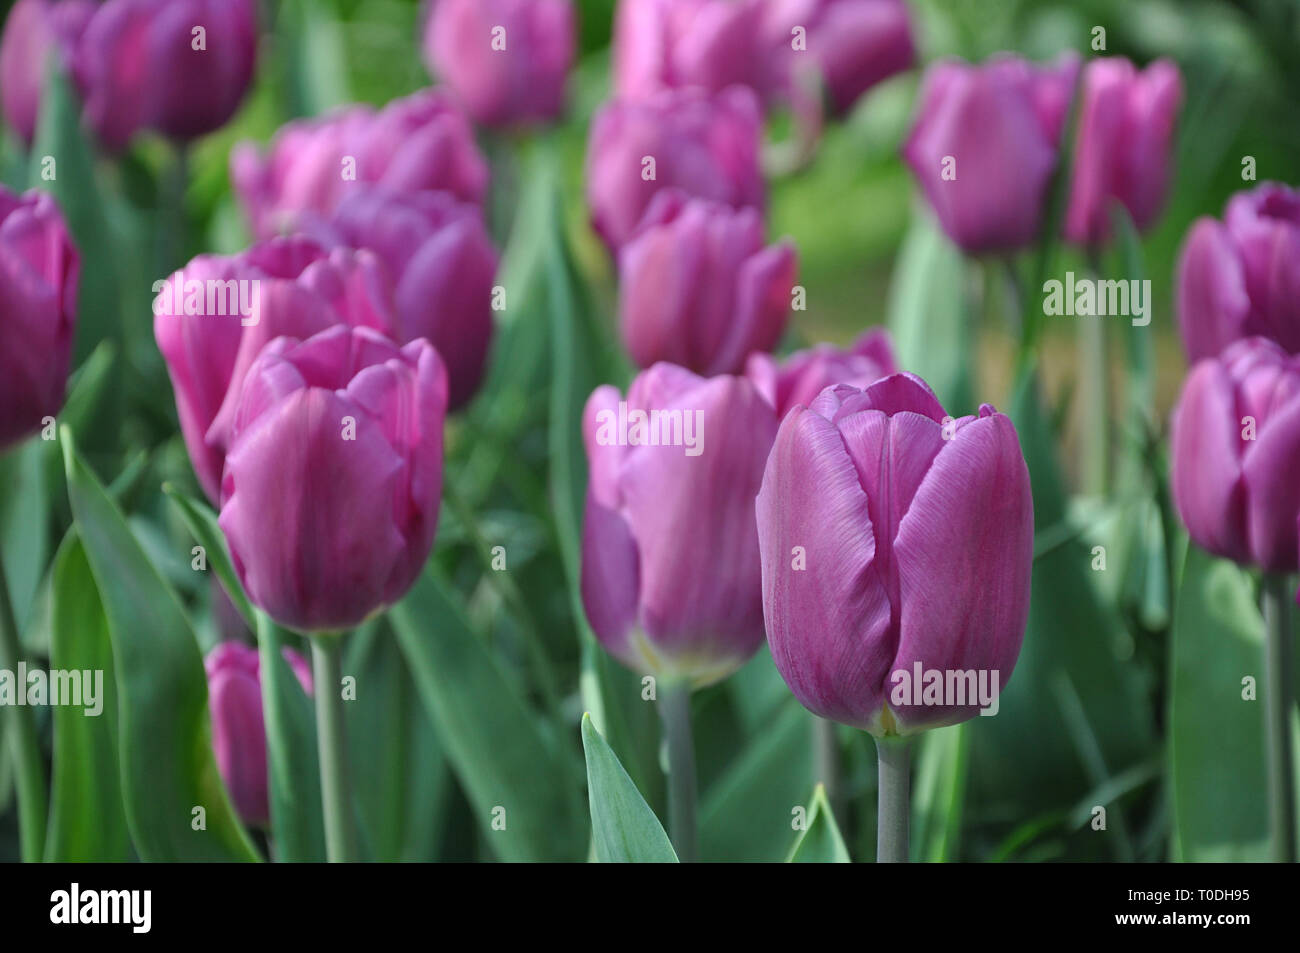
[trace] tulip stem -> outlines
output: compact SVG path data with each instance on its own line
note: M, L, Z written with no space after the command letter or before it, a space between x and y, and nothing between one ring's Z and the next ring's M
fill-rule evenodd
M1108 491L1110 472L1110 402L1108 330L1105 316L1079 317L1085 377L1084 394L1086 398L1083 405L1084 425L1080 446L1082 455L1081 480L1086 493L1103 497ZM1094 248L1087 253L1089 268L1094 279L1100 279L1101 269L1100 253Z
M330 863L357 861L357 841L352 811L351 782L341 686L343 635L338 633L324 633L311 637L323 814L325 826L327 857Z
M26 862L37 862L43 858L47 807L45 773L38 743L35 723L31 707L24 705L14 705L7 711L9 733L15 764L20 822L21 859ZM21 653L17 624L4 570L3 558L0 554L0 669L17 672ZM20 693L26 686L17 686Z
M1291 642L1292 633L1289 606L1289 587L1286 575L1269 573L1263 579L1263 605L1266 635L1265 676L1265 701L1266 735L1269 755L1268 762L1270 815L1273 837L1273 860L1292 864L1297 859L1295 801L1290 730L1290 718L1293 701Z
M910 783L910 762L911 740L892 736L875 738L878 763L878 804L877 863L906 863L909 859Z
M684 680L662 683L658 702L667 752L670 835L680 862L695 862L698 858L696 819L696 804L697 790L695 760L690 714L690 683Z

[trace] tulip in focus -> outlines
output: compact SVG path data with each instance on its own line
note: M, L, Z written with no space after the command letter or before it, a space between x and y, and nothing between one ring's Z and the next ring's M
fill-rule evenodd
M418 576L432 549L442 486L443 427L447 404L447 376L436 350L424 339L400 347L374 330L339 325L305 340L279 338L265 347L246 375L233 424L222 484L219 523L228 540L235 568L251 600L283 626L306 632L336 632L349 629L400 599Z
M0 40L0 106L5 117L26 143L30 144L34 138L48 61L51 55L57 56L60 68L67 72L72 72L79 38L98 7L94 0L17 0L4 23L4 32Z
M779 421L796 406L808 406L829 385L844 383L862 390L880 378L896 373L898 369L888 331L881 328L874 328L861 336L848 351L842 350L829 344L822 344L794 353L779 363L769 354L757 352L751 354L746 364L745 374L775 409Z
M768 82L773 94L785 99L798 98L794 89L805 72L818 76L835 113L845 114L866 91L886 79L913 66L916 57L905 0L773 0L762 9L765 58L770 75Z
M605 104L592 121L587 156L587 198L594 228L614 251L630 239L656 192L675 186L689 195L738 207L764 207L764 186L759 164L761 117L757 97L745 87L732 87L712 96L698 89L664 91L643 100L616 100Z
M327 250L312 240L298 237L268 240L234 256L201 255L156 286L154 333L171 377L182 433L199 482L212 500L217 500L230 430L245 374L267 341L283 335L306 338L337 324L369 327L394 337L396 325L388 276L372 251Z
M486 125L509 125L551 120L561 113L564 103L565 82L574 57L576 37L572 0L435 0L424 31L424 52L427 65L459 99L472 119Z
M919 109L903 153L946 234L965 251L973 253L1010 251L1032 244L1042 231L1045 207L1078 66L1077 56L1069 55L1050 68L1037 68L1018 58L1000 57L978 67L958 62L944 62L927 69Z
M80 259L57 203L47 194L35 191L19 196L0 186L0 451L40 429L44 418L56 415L63 404L76 321Z
M393 101L377 112L366 106L349 106L322 118L292 121L277 131L266 156L253 143L243 143L232 150L230 166L232 183L254 232L264 239L299 227L305 216L328 217L336 210L344 195L359 183L377 184L394 191L446 190L465 202L482 202L488 179L487 164L477 147L468 120L443 91L427 89Z
M474 395L481 381L493 332L492 296L498 259L477 205L461 202L447 192L398 193L371 186L348 192L331 220L318 229L325 241L371 250L380 257L394 281L398 341L428 338L446 364L449 380L449 409L458 409Z
M613 70L616 95L630 99L645 98L665 89L697 87L714 94L733 84L745 85L762 95L765 85L765 58L760 47L762 0L622 0L616 10L613 40Z
M1289 353L1300 353L1300 193L1278 183L1263 183L1250 191L1234 195L1228 202L1222 222L1204 216L1193 225L1179 255L1177 274L1177 313L1183 341L1190 362L1217 355L1236 339L1257 335L1272 339Z
M227 640L219 644L205 658L214 753L218 768L238 814L248 826L266 828L270 821L267 753L258 649ZM309 664L297 653L285 647L283 654L307 694L313 694L313 681Z
M841 384L823 391L808 408L796 407L783 420L767 465L756 506L763 578L763 601L768 640L776 666L799 701L817 715L882 736L905 735L966 720L981 710L972 688L963 705L950 696L927 701L919 684L910 699L896 693L917 672L983 672L996 691L1006 686L1019 654L1027 618L1033 550L1033 510L1028 472L1012 422L986 403L975 416L952 420L923 381L909 374L895 374L861 389Z
M797 262L796 252L788 241L764 248L762 215L752 207L736 209L722 203L690 198L676 188L656 193L635 235L619 252L621 332L632 359L643 368L664 360L706 375L741 373L750 352L772 350L780 340L789 315Z
M1182 79L1175 64L1160 59L1141 71L1125 58L1092 59L1083 70L1079 113L1064 230L1067 239L1083 244L1100 244L1110 236L1112 203L1119 201L1128 211L1138 229L1149 226L1163 206L1170 175L1174 129L1182 98Z
M634 671L699 687L725 677L749 659L763 642L763 625L758 546L752 506L777 426L772 410L747 379L728 376L705 378L663 362L636 376L625 401L615 387L601 386L590 396L584 412L583 429L590 471L583 536L581 589L587 616L602 646Z
M1272 572L1293 573L1300 567L1297 530L1300 496L1300 358L1289 355L1273 341L1254 336L1234 342L1219 356L1198 361L1187 379L1172 418L1171 483L1176 508L1193 541L1211 553Z

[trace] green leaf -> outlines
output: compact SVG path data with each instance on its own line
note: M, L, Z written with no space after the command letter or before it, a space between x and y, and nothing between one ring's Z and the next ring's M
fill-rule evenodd
M258 860L258 854L234 814L213 757L203 661L193 631L175 595L146 556L116 505L76 452L71 432L65 428L60 431L72 513L108 619L119 702L118 741L123 797L132 840L142 859L150 861L205 860ZM196 807L204 810L206 829L197 830Z
M819 783L815 787L806 818L806 827L799 833L787 859L791 863L851 863L850 858L826 795L824 785Z
M45 852L46 862L111 862L131 859L129 833L122 799L115 737L117 732L117 698L108 623L83 547L75 534L68 534L53 564L53 606L50 669L103 674L96 700L97 714L87 707L53 706L53 759L49 829Z
M216 574L231 601L252 631L257 631L258 622L255 611L244 590L233 565L224 535L217 522L217 514L204 502L190 497L171 484L164 483L162 488L176 509L198 544L203 547L208 565Z
M33 605L49 555L49 496L43 468L50 444L38 438L29 440L7 453L0 453L0 545L3 551L13 608L23 643L31 647L28 635Z
M388 623L380 617L354 633L347 648L345 674L356 677L357 698L346 705L357 807L371 859L385 862L429 862L437 859L444 816L453 784L431 719L423 704L405 658Z
M779 861L787 856L793 810L814 784L811 745L814 718L792 698L758 731L703 796L700 814L701 856L710 861L747 862Z
M974 411L971 370L972 336L963 280L967 263L958 249L946 238L928 210L917 207L898 256L890 287L888 324L901 368L925 378L950 414L958 415Z
M912 807L912 852L914 859L924 862L946 862L956 859L962 825L969 758L969 723L962 724L928 731L920 740Z
M581 730L586 760L594 855L598 862L674 863L678 859L659 820L647 804L610 747L593 725L590 712L583 715Z
M323 862L326 858L317 740L314 708L283 653L286 642L284 632L264 613L258 611L254 628L258 641L268 768L268 797L276 859L288 862Z
M29 184L47 191L57 200L81 255L75 352L77 364L86 358L100 341L120 337L120 304L115 257L117 250L101 200L102 191L95 180L93 150L82 127L80 102L69 78L52 57L43 89L35 136L30 155ZM53 160L53 176L46 174Z
M1187 546L1171 635L1171 679L1168 714L1175 858L1186 861L1267 861L1270 841L1263 701L1243 699L1243 677L1250 676L1262 685L1264 625L1247 572L1232 563L1212 557L1194 545Z
M566 762L554 736L543 731L537 714L526 704L471 626L456 594L426 570L405 598L392 609L390 618L426 708L435 725L446 756L470 802L486 843L501 859L511 861L580 860L575 845L581 842L576 767Z

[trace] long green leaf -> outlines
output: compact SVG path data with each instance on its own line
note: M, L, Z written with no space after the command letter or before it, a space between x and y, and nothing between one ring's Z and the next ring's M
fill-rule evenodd
M912 805L913 828L912 851L914 859L927 862L943 862L955 860L962 826L969 757L969 724L964 724L927 731L921 740Z
M80 539L70 533L59 550L53 568L53 608L50 667L54 670L83 672L103 680L96 701L97 715L89 707L57 706L52 709L54 737L50 821L44 859L51 862L110 862L130 859L129 831L122 801L116 744L117 702L108 622Z
M1245 699L1244 678L1254 678L1257 697L1263 682L1263 620L1254 599L1251 583L1245 571L1226 561L1213 558L1194 545L1187 546L1172 631L1169 747L1175 857L1187 861L1265 861L1270 853L1263 701Z
M582 736L586 759L593 844L596 861L604 862L674 863L678 859L659 820L647 804L610 747L593 725L588 712L582 719Z
M257 860L257 852L236 818L213 758L203 661L192 629L175 595L152 564L101 484L76 453L70 430L60 430L71 508L108 620L119 701L118 741L123 797L132 840L142 859L158 861L197 860Z
M799 833L787 859L791 863L850 863L851 859L836 822L823 785L819 783L815 788L807 812L806 825Z
M291 862L320 862L326 859L316 726L313 706L283 654L285 645L284 634L268 616L258 611L255 624L258 642L268 767L268 796L276 859Z
M498 857L508 861L579 860L575 845L581 842L575 766L566 763L554 737L544 732L537 718L472 629L457 596L442 582L426 571L404 599L391 610L391 620L426 707L434 723L447 758L468 797L486 842Z
M387 862L426 862L436 860L452 783L436 732L404 656L387 621L381 618L369 623L353 635L347 650L345 674L356 677L357 697L345 705L351 745L355 795L365 841L373 860Z

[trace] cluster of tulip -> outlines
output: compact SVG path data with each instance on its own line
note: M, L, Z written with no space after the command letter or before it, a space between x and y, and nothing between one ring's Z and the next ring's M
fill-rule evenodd
M1035 556L1035 500L1017 426L989 403L948 409L876 328L845 350L826 343L776 356L802 292L794 242L766 238L767 116L789 110L803 151L878 83L915 65L913 27L903 0L621 0L613 23L613 96L596 110L587 135L586 209L618 277L618 334L638 372L625 390L604 384L588 395L580 424L588 463L578 585L587 624L607 653L655 683L667 752L671 842L680 860L698 857L690 694L734 674L765 645L791 693L816 717L873 734L878 752L878 859L908 859L908 748L918 734L993 712L1022 652ZM182 441L229 549L231 595L254 605L259 629L276 625L308 637L315 668L288 648L283 655L315 705L326 837L331 859L355 859L339 679L343 635L403 600L430 562L444 489L444 428L479 393L489 369L499 258L484 209L494 187L475 127L516 131L560 118L578 37L570 0L436 0L422 26L425 61L440 83L380 106L352 105L283 124L266 145L242 142L229 153L229 177L253 242L235 254L200 253L169 277L154 305L153 335L170 377ZM1124 218L1140 231L1154 223L1165 201L1183 82L1173 63L1070 56L1044 68L1010 56L929 66L902 154L943 233L966 254L1006 256L1059 237L1096 257ZM1197 221L1180 253L1177 313L1192 369L1173 417L1170 479L1175 505L1193 541L1210 552L1269 573L1271 697L1286 696L1285 576L1300 564L1300 326L1300 193L1271 183L1232 198L1222 220ZM258 25L252 0L18 0L0 41L0 98L8 123L31 144L50 67L69 76L83 104L84 125L110 153L151 131L182 142L224 125L254 78ZM76 328L80 254L52 197L0 189L0 450L16 445L60 414ZM205 659L215 760L238 815L254 828L271 824L264 671L279 655L223 641ZM39 855L43 780L31 717L11 719L26 854ZM1269 709L1275 825L1294 851L1288 707ZM0 668L13 667L22 653L0 572ZM231 288L252 288L249 308L229 307ZM1037 346L1026 314L1022 358Z

